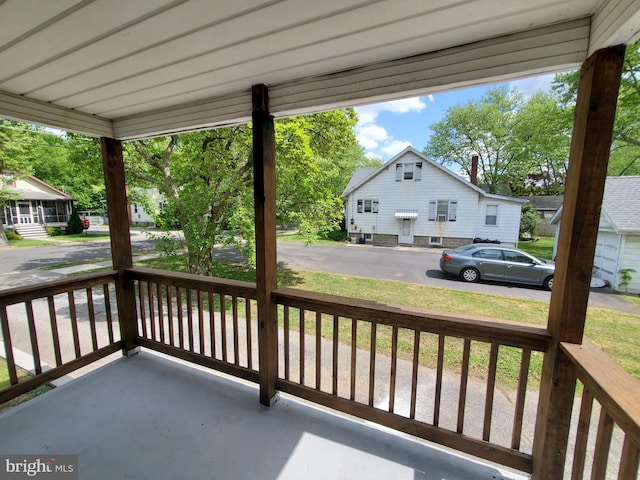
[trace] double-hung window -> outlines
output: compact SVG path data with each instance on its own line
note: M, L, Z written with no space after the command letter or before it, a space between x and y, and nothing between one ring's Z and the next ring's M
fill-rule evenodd
M368 199L357 199L357 213L378 213L379 204L378 200Z
M457 211L457 201L453 200L433 200L429 202L428 219L429 221L448 222L456 221Z
M492 226L496 226L497 224L498 205L487 205L486 208L485 221L485 225Z

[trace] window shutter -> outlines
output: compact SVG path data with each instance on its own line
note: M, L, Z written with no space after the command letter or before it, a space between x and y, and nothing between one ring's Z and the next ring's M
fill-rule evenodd
M457 207L457 201L450 201L449 204L449 211L448 220L451 221L456 221Z
M414 179L415 181L419 181L421 180L422 170L422 162L417 162L415 165L414 175Z
M435 221L436 217L436 201L430 201L429 203L428 216L428 221Z
M402 163L397 163L396 166L396 180L397 182L402 181L403 173Z

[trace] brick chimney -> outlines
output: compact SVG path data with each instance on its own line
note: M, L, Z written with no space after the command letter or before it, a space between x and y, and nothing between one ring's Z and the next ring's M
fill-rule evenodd
M477 181L478 161L478 155L473 155L471 159L471 164L470 181L472 184L477 185Z

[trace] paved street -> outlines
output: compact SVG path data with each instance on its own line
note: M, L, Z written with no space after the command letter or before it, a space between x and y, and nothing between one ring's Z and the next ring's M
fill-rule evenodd
M439 268L440 249L432 249L397 247L377 247L366 245L334 245L316 244L308 247L301 243L282 241L278 243L278 265L295 270L307 270L389 280L518 298L550 302L550 292L535 287L483 282L476 284L464 283L455 277L444 274ZM94 242L70 244L55 244L43 247L5 249L0 254L0 289L63 277L60 272L40 269L44 267L64 263L78 262L110 258L110 245L108 239ZM589 301L590 306L624 311L629 313L640 314L640 310L623 297L604 288L592 289ZM143 254L154 249L154 242L141 230L132 230L131 237L134 254ZM243 257L234 250L228 248L217 250L217 258L242 262ZM105 232L105 227L95 227Z

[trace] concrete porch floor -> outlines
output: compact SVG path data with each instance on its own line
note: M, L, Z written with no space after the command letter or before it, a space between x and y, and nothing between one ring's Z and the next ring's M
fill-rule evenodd
M92 480L129 478L144 479L337 479L523 479L528 477L504 468L487 465L404 435L282 395L270 410L259 405L257 387L149 352L145 351L130 358L121 358L93 372L0 415L0 454L77 454L79 458L79 478Z

